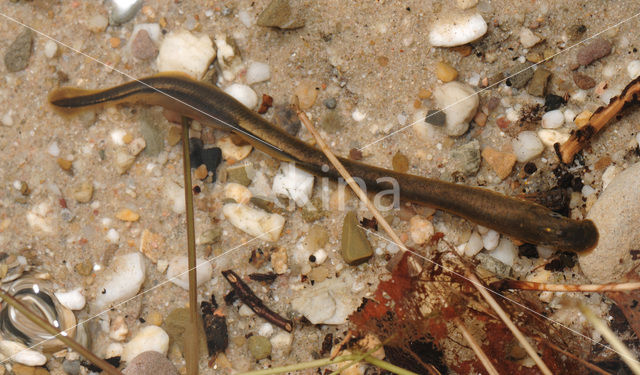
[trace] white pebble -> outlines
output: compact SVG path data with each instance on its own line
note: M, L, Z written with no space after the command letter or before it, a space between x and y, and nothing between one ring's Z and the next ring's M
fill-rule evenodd
M525 48L530 48L534 46L540 42L542 39L538 36L532 31L528 28L524 27L520 29L519 38L521 45Z
M104 357L107 358L112 358L118 356L122 356L122 355L124 348L123 344L118 342L112 342L106 348Z
M144 257L141 253L136 252L114 257L104 274L100 275L96 284L96 296L92 308L92 312L100 312L104 309L117 304L130 298L136 295L145 279L145 270Z
M250 307L245 304L242 304L238 312L240 316L245 317L250 317L255 315L255 313Z
M261 336L265 337L269 337L273 334L274 330L273 326L269 323L264 323L259 327L258 331L258 334Z
M242 84L235 83L225 88L225 92L233 97L248 108L253 110L258 104L258 97L254 90L250 87L246 85Z
M592 187L588 185L584 185L582 188L581 192L584 198L588 197L596 192L596 190Z
M537 132L537 134L543 144L547 147L553 148L555 143L559 143L561 144L565 142L570 137L568 133L563 132L559 130L551 129L542 129Z
M120 237L118 231L112 228L107 231L107 233L106 238L109 243L111 243L115 244L119 242Z
M252 236L259 237L260 240L273 241L277 241L284 226L285 220L283 216L276 214L270 214L264 211L234 203L230 203L223 206L223 211L224 215L232 225Z
M218 140L217 145L221 150L222 152L223 159L227 160L240 161L247 157L251 152L253 147L249 144L245 144L240 146L235 145L230 137L223 137Z
M174 213L181 214L185 212L186 208L185 206L184 191L182 187L173 182L168 182L165 186L164 191L164 195L166 200L168 201L169 205Z
M273 336L270 340L272 346L274 350L287 350L291 345L293 341L293 335L286 332L280 332Z
M619 90L615 88L611 88L604 90L600 96L601 101L605 104L609 104L611 99L616 96L620 94L620 90Z
M247 69L246 78L247 83L250 84L266 81L270 79L270 68L268 64L260 62L252 62Z
M295 201L296 205L301 206L305 206L309 201L313 191L314 181L314 176L311 174L301 169L295 167L295 165L291 163L285 163L287 164L282 164L273 180L272 191L277 194L286 196Z
M100 14L96 14L92 16L87 20L87 27L90 31L98 33L104 31L108 25L109 21L106 17Z
M216 55L211 39L205 34L197 36L187 31L178 31L167 34L160 47L157 62L158 71L162 72L169 71L178 71L186 73L195 78L201 78L207 70Z
M224 197L227 198L232 199L236 202L242 204L247 204L250 200L252 196L251 192L248 188L243 185L236 183L230 183L226 184L224 188Z
M14 123L13 118L13 110L8 110L0 119L0 121L3 125L8 127L13 126Z
M505 264L509 266L513 266L514 261L517 256L517 249L515 245L508 239L502 237L497 247L492 251L488 252L489 255Z
M56 55L58 47L56 42L50 39L45 42L44 49L44 53L46 57L50 59L54 57Z
M127 147L129 152L132 156L136 156L146 148L146 142L143 137L138 137L131 141Z
M82 310L86 303L86 299L82 293L82 288L79 287L70 291L64 292L54 292L55 296L62 305L71 310Z
M57 142L54 141L48 146L47 151L50 155L54 157L58 157L60 154L60 150L58 145Z
M5 357L11 357L12 361L28 366L42 366L47 362L47 358L41 353L35 350L29 349L23 344L18 342L7 340L0 340L0 353Z
M618 70L618 68L616 64L610 63L604 66L602 70L602 74L604 78L608 79L612 78L617 74Z
M167 278L174 284L186 290L189 290L189 279L188 256L176 256L169 261L167 272ZM199 286L210 280L213 275L211 263L201 258L197 258L196 261L197 286Z
M477 229L479 234L484 235L489 232L490 229L486 227L479 225L477 225Z
M145 23L141 24L136 24L133 29L131 33L131 37L129 43L129 48L131 42L136 36L139 31L142 30L146 31L148 33L149 37L156 45L160 44L162 36L162 30L159 24L155 23Z
M542 127L548 129L555 129L561 127L564 123L565 116L561 110L556 109L545 113L542 117Z
M327 254L325 250L323 249L319 249L313 253L314 258L315 256L315 261L314 263L318 265L322 264L327 258Z
M110 132L110 137L113 143L119 146L123 146L125 144L124 142L124 138L127 133L124 130L120 129L116 129Z
M122 361L129 362L139 354L148 351L154 351L162 353L164 356L167 353L169 344L169 335L160 327L154 325L150 325L142 328L124 347L122 354Z
M238 12L238 17L240 21L245 27L250 28L254 25L255 21L253 17L246 11L242 10Z
M357 122L359 122L365 119L367 114L358 109L355 109L352 113L352 119Z
M555 252L555 250L551 248L542 246L537 246L537 250L538 254L541 258L546 259L550 258Z
M585 90L576 90L570 98L571 100L576 102L581 103L585 101L587 96L587 91Z
M457 7L462 10L470 9L478 4L478 0L456 0L456 7Z
M464 250L464 254L468 257L473 257L482 250L484 246L482 236L475 230L471 235L466 245Z
M519 111L518 111L512 107L510 107L506 109L505 112L506 117L509 121L514 122L518 121L520 119L520 115Z
M574 120L577 115L574 111L570 109L566 109L564 112L564 117L565 123L569 124L573 123Z
M433 225L430 221L423 217L419 215L415 215L410 219L409 224L409 229L411 238L413 242L419 245L423 244L432 237L435 231Z
M447 47L460 46L476 40L483 36L487 30L487 25L484 19L479 13L473 14L460 14L442 13L442 18L435 22L432 27L429 36L429 41L432 46Z
M109 338L116 341L124 341L129 333L129 330L124 318L122 315L118 315L115 319L112 320L110 325L109 332Z
M469 122L475 115L478 107L479 101L474 89L468 85L463 83L454 81L446 83L434 90L434 98L439 108L445 112L446 116L446 131L449 136L459 136L465 133L469 126Z
M538 137L533 131L524 131L518 134L517 138L512 141L513 149L516 156L518 162L525 162L529 161L538 156L543 152L544 148L543 144Z
M629 62L627 66L627 72L630 78L633 79L637 78L640 74L640 60L634 60L630 62Z
M500 239L500 235L497 231L490 229L486 234L482 235L483 245L485 249L490 251L495 249L498 245Z

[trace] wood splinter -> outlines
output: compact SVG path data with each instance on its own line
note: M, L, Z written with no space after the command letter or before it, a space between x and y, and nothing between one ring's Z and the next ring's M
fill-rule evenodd
M567 292L600 292L623 291L627 291L640 289L640 282L613 283L607 284L584 284L580 285L572 284L559 284L541 283L519 280L505 279L489 284L492 289L500 291L508 289L514 289L536 291Z
M268 308L264 304L255 294L245 282L232 270L226 270L221 273L231 285L239 299L254 311L259 316L288 332L292 332L293 328L293 321L284 318Z
M619 96L612 98L608 105L600 107L593 114L586 125L572 131L568 140L561 145L557 142L554 146L556 153L563 163L568 164L572 163L575 155L589 143L592 137L596 134L627 105L638 102L638 95L640 92L640 76L626 86Z

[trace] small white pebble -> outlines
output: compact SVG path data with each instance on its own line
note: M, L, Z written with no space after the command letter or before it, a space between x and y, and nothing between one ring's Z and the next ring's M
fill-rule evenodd
M601 101L605 104L609 104L610 100L614 97L620 94L620 90L619 90L615 88L611 88L604 90L600 96Z
M518 121L520 117L520 115L518 112L518 111L511 107L508 107L505 112L506 116L509 121L514 122Z
M559 130L551 129L540 129L537 133L541 141L545 146L550 147L554 147L555 144L558 143L562 144L568 140L570 136L568 133L563 132Z
M525 48L530 48L534 46L540 42L542 39L538 36L532 31L528 28L524 27L520 29L519 38L521 45Z
M411 238L416 244L420 245L424 243L432 237L434 233L434 228L431 222L425 218L419 215L415 215L410 219L409 224L409 229Z
M235 83L225 88L225 92L233 97L244 105L249 109L253 109L257 106L258 102L258 97L254 90L250 87L246 85L240 84Z
M270 79L270 68L268 64L260 62L252 62L247 69L246 78L247 83L250 84L266 81Z
M355 109L352 113L352 119L357 122L359 122L365 119L366 117L366 113L363 112L358 109Z
M259 335L265 337L269 337L273 334L274 330L273 326L269 323L264 323L259 327L258 332Z
M58 157L60 154L60 150L58 145L57 142L54 141L48 146L47 151L50 155L54 157Z
M529 131L522 131L512 142L513 148L517 158L518 162L525 162L529 161L538 156L544 151L544 146L538 137L535 132Z
M513 266L514 261L517 256L517 251L516 247L510 239L506 238L501 238L497 247L492 251L488 252L488 254L496 259L509 266Z
M590 186L588 185L584 185L581 192L582 192L583 197L588 197L596 192L596 190Z
M400 250L399 246L398 246L394 243L390 243L386 246L388 254L395 254Z
M207 70L210 64L217 54L209 35L203 34L195 35L187 31L183 31L172 32L165 36L160 47L156 62L158 71L162 72L169 71L180 71L188 74L196 78L202 77Z
M445 13L441 18L432 25L429 35L429 41L432 46L439 47L451 47L463 45L476 40L483 36L487 30L487 25L481 14L455 13Z
M564 123L565 118L563 112L557 109L545 113L542 117L542 127L548 129L555 129L561 127Z
M314 258L315 256L315 261L314 263L319 265L323 263L327 258L327 254L325 250L323 249L318 249L317 251L313 253Z
M248 188L243 185L236 183L227 183L224 188L224 197L232 199L236 202L242 204L247 204L250 200L252 196L251 192Z
M67 292L54 292L55 297L58 299L61 304L71 310L82 310L86 304L86 300L82 293L82 288L77 288Z
M270 341L274 350L278 350L285 351L291 346L293 339L293 335L286 332L281 332L271 337Z
M585 90L576 90L570 98L571 100L576 102L581 103L585 101L587 96L587 91Z
M112 358L117 356L121 356L124 348L123 344L118 342L111 342L107 347L105 353L105 358Z
M602 72L603 78L609 79L614 77L617 73L618 69L616 65L616 64L609 63L603 67Z
M471 235L466 245L464 250L464 254L469 257L473 257L482 250L484 246L482 236L475 230Z
M112 228L108 230L106 237L107 241L111 243L118 243L120 238L119 233L114 229Z
M255 315L254 311L248 306L246 304L242 304L238 312L240 316L245 317L249 317Z
M546 259L550 258L555 252L555 250L551 248L542 246L537 246L537 250L539 255L541 258Z
M500 235L497 231L493 230L489 230L487 233L482 236L484 248L490 251L495 249L498 245L500 239Z
M44 53L46 57L50 59L54 57L56 55L57 51L58 48L57 43L52 40L48 39L44 46Z
M630 78L633 79L637 78L640 74L640 60L634 60L630 62L629 62L627 66L627 72Z
M3 125L8 127L13 126L14 123L12 115L13 115L13 110L10 110L4 114L0 120L0 121Z
M484 235L489 232L490 229L486 227L479 225L478 224L477 229L479 234Z
M569 124L573 123L574 120L577 114L572 110L570 109L566 109L564 112L564 117L565 123Z

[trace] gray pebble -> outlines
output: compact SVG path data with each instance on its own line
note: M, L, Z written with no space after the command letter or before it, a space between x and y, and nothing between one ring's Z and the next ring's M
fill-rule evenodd
M535 72L529 67L533 64L527 63L521 63L509 70L509 74L507 74L511 77L507 79L507 83L512 87L518 89L524 87L532 78Z
M505 278L509 277L511 269L508 265L485 253L485 252L481 252L475 255L475 259L479 261L479 266L480 266L497 276L501 278Z
M120 25L127 22L133 18L141 8L143 4L144 0L138 0L134 1L128 0L110 0L111 7L110 20L110 24L115 25Z
M337 102L335 98L328 98L323 101L323 104L329 109L335 109L337 104Z
M146 143L145 153L150 156L154 156L160 153L164 148L164 142L163 131L158 121L155 121L147 110L141 110L139 125L141 133Z
M178 372L170 361L161 353L153 351L147 351L136 356L127 366L122 372L125 375L178 375Z
M6 52L4 58L4 62L6 67L9 72L17 72L25 69L28 65L32 51L33 41L33 31L26 29L11 43Z
M446 122L446 114L441 110L429 110L425 118L425 122L437 126L444 126Z
M265 27L277 27L281 29L296 29L304 26L305 21L301 16L301 10L293 9L288 0L273 0L263 11L258 17L257 21L257 25Z
M451 159L451 165L454 173L460 174L466 176L471 176L476 174L480 167L481 159L480 146L478 140L475 139L451 151L450 157Z
M586 66L596 60L606 56L610 54L612 50L612 44L608 40L601 38L596 38L589 43L580 47L577 53L576 62L580 65Z

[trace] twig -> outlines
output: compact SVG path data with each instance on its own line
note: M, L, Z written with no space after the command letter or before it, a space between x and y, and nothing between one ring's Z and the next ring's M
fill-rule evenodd
M588 144L592 137L597 133L628 104L638 100L636 98L640 91L640 76L628 84L619 96L612 98L608 105L600 107L596 110L589 120L588 124L572 132L569 139L563 144L556 143L554 147L558 156L564 164L568 164L572 162L575 155L577 153Z
M546 340L538 337L532 337L541 344L549 346L552 349L565 355L579 362L583 365L591 370L599 373L603 375L611 375L610 373L605 371L599 367L579 357L568 351L564 350L551 342L550 340Z
M32 322L53 336L61 341L66 345L97 366L110 375L123 375L120 371L104 360L98 357L86 348L47 322L39 315L30 310L20 301L16 299L4 290L0 288L0 298Z
M293 322L282 317L264 305L264 304L241 278L232 270L224 270L222 273L234 290L240 300L248 306L258 315L273 324L291 333L293 329Z
M495 368L488 357L481 348L475 339L468 330L459 317L454 317L454 322L458 328L461 332L463 336L467 341L474 352L490 375L499 375L499 372Z
M497 290L513 289L537 291L566 292L599 292L626 291L640 289L640 282L617 283L603 284L585 284L581 285L575 284L561 284L541 283L517 280L505 279L490 284L490 288Z
M199 331L197 326L198 322L197 283L197 271L195 242L194 219L191 173L190 153L189 146L189 132L190 120L183 116L182 121L183 135L182 133L183 147L183 165L187 231L189 282L189 303L190 321L187 328L187 337L185 341L185 357L188 375L197 375L199 371Z
M337 345L331 350L330 357L331 359L336 358L344 346L348 343L352 336L353 335L351 330L349 330L345 336L338 345Z
M586 305L581 302L577 302L580 310L585 317L602 336L607 340L620 356L622 360L626 363L635 375L640 375L640 364L634 355L609 327L590 310Z

